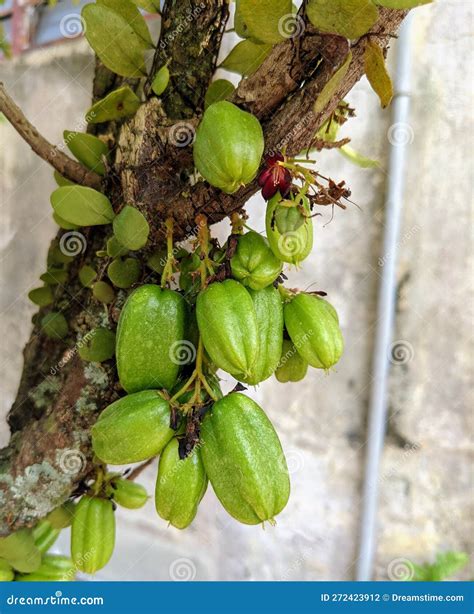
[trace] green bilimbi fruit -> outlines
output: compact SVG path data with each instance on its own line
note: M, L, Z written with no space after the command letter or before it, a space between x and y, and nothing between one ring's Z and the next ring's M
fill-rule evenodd
M174 434L170 426L170 408L168 403L157 390L147 390L125 396L108 406L101 414L92 428L92 443L95 454L104 462L115 465L131 463L146 460L159 454Z
M267 203L266 218L266 233L271 249L278 259L296 265L308 256L313 246L313 225L310 216L310 209L308 199L301 196L301 204L308 217L306 217L295 207L288 208L282 205L283 201L279 192Z
M75 508L75 504L71 501L67 501L62 505L55 509L47 515L46 520L56 529L62 529L70 526L74 515Z
M163 290L157 285L148 284L140 287L129 296L122 310L117 328L116 345L117 368L120 382L125 390L130 393L153 388L164 388L170 390L176 382L181 364L179 356L185 337L186 305L184 298L177 292L170 290Z
M178 439L174 438L167 445L160 457L159 467L156 484L155 497L156 512L176 528L183 529L189 525L196 515L199 504L204 495L207 488L207 479L199 448L195 448L185 459L180 459Z
M113 489L113 500L122 507L130 509L137 509L143 507L148 499L148 495L146 489L141 485L127 479L117 478L110 483Z
M281 356L278 366L275 372L275 377L280 383L295 382L302 380L306 375L308 367L308 363L298 352L292 341L285 339L284 338Z
M33 530L33 535L35 542L36 547L39 549L42 554L46 553L49 549L55 542L59 536L60 530L53 527L51 523L47 519L39 522Z
M87 495L82 497L76 508L71 530L71 556L77 569L86 573L92 574L105 566L112 555L115 543L115 519L112 501Z
M253 301L256 314L258 335L259 340L257 358L248 376L244 376L240 379L251 385L255 385L271 376L277 367L281 356L283 336L283 308L280 293L272 285L262 290L248 290L251 296Z
M13 581L15 574L13 569L9 564L7 561L0 559L0 582L6 582Z
M42 581L74 581L77 569L73 562L69 557L58 555L52 555L48 554L43 557L41 565L35 572L28 574L20 574L14 579L17 581L29 581L33 582Z
M8 564L16 570L23 573L27 573L35 571L41 565L41 552L37 547L34 540L33 533L30 529L21 529L6 537L0 537L0 559L6 560Z
M343 352L344 342L335 310L327 301L315 295L299 293L290 300L284 307L285 326L291 339L297 348L298 352L312 367L324 369L328 369L338 362Z
M270 421L261 408L251 399L240 393L232 393L215 403L210 414L204 418L201 431L201 452L206 473L218 498L228 513L241 522L247 524L258 524L267 520L272 521L275 516L283 510L289 498L290 484L286 462L279 439Z
M259 342L255 309L251 296L244 286L234 280L227 280L219 283L214 283L209 286L198 295L196 307L196 313L198 325L204 347L215 365L233 375L242 376L248 376L254 364L258 350Z
M251 114L241 110L235 105L227 101L220 101L208 106L198 127L194 144L194 160L196 167L203 177L212 185L228 193L236 192L241 186L248 184L255 176L259 167L264 147L264 141L262 129L258 119Z
M282 269L282 263L273 253L269 247L265 238L253 231L251 231L239 237L236 251L231 260L231 268L233 277L239 281L244 285L254 290L260 290L272 284L280 274Z

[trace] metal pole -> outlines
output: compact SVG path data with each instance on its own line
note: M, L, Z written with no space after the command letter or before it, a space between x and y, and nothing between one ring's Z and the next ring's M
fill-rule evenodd
M395 96L392 105L392 124L388 133L390 144L387 189L385 204L385 225L383 247L383 266L378 298L376 335L372 369L373 377L370 399L362 510L360 529L360 540L356 579L360 581L371 581L376 544L379 473L380 463L384 443L387 415L387 383L389 371L389 353L392 336L395 309L397 248L405 182L405 165L407 145L412 140L413 132L407 121L409 116L411 71L411 43L410 39L412 16L410 12L403 23L397 45L396 74L394 81Z

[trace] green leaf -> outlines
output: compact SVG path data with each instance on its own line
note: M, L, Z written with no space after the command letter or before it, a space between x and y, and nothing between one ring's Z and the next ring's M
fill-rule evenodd
M88 265L84 265L79 271L78 276L81 283L84 287L91 287L92 283L97 275L96 271L92 267Z
M108 148L106 144L98 138L92 135L88 134L65 130L63 133L64 140L69 149L76 159L89 169L93 170L101 175L105 175L105 168L102 157L108 155Z
M79 226L71 223L67 222L55 213L53 213L53 219L60 228L67 230L74 230L79 228Z
M40 275L40 280L49 285L53 285L64 284L68 278L68 274L66 270L62 268L50 267L45 274Z
M107 242L107 247L106 251L108 256L114 258L126 255L129 250L119 243L119 242L115 236L112 236Z
M382 108L386 108L390 103L393 97L393 88L391 79L386 68L384 55L381 49L377 43L368 40L366 44L364 55L365 70L367 78L372 88L379 97Z
M220 67L243 76L249 76L260 66L272 48L271 44L259 44L255 43L250 40L245 40L238 43L231 51L221 64Z
M48 305L53 302L53 294L51 289L49 286L45 286L34 289L29 292L28 297L32 302L39 306L43 307Z
M150 13L160 13L160 0L131 0L135 5L141 8Z
M68 325L66 320L63 314L58 312L50 312L42 318L41 323L41 327L44 333L49 337L53 339L62 339L67 336L68 332Z
M240 22L243 23L247 35L265 43L277 43L285 38L285 33L281 25L281 21L285 16L292 15L292 0L237 0L236 4Z
M333 95L337 92L338 88L347 72L352 59L352 53L349 52L344 62L341 66L332 76L319 94L314 106L314 113L317 114L324 110L327 104L331 99Z
M86 114L86 119L89 123L94 124L115 120L134 115L140 106L140 100L136 94L127 86L125 86L113 91L104 98L98 101L90 107Z
M67 222L81 226L87 226L102 225L111 223L114 218L114 214L111 203L107 197L94 189L82 186L64 186L56 189L51 195L51 202L54 212L61 218Z
M70 185L76 185L71 181L65 178L61 175L55 169L54 174L54 178L56 182L59 187Z
M427 4L432 2L434 0L373 0L376 4L385 7L395 9L410 9L422 5Z
M130 250L136 251L142 248L147 242L149 231L149 226L147 221L140 211L132 206L126 205L115 218L113 222L113 228L116 239L124 246Z
M165 65L160 68L157 72L153 80L151 87L154 93L159 96L165 91L169 83L170 75L168 67Z
M225 79L217 79L211 83L206 92L204 101L205 109L212 104L219 101L227 99L235 90L234 85L229 81Z
M92 287L93 296L99 301L107 304L112 302L115 298L115 293L112 287L108 283L101 281L97 281Z
M348 145L344 145L338 149L342 155L354 164L362 168L370 168L379 167L379 161L377 160L366 157L361 154Z
M315 28L322 32L335 33L350 39L356 39L368 32L378 19L378 10L371 0L309 0L306 10L309 19Z
M81 358L86 361L97 362L103 362L113 357L115 353L115 334L110 330L103 328L96 328L88 332L78 344L78 352Z
M139 262L134 258L127 258L125 259L117 258L108 266L107 273L109 278L116 287L124 289L130 287L137 282L140 276L141 270Z
M125 19L126 22L131 26L147 47L151 48L153 44L147 25L144 18L135 4L130 2L130 0L97 0L97 4L106 7Z
M120 76L139 77L146 76L144 53L148 46L126 19L114 11L104 6L93 4L86 4L82 10L82 16L85 22L85 35L89 43L105 66Z
M412 579L414 581L442 581L452 576L465 567L469 561L469 556L463 552L450 551L437 554L435 562L432 564L427 563L423 565L414 565L415 573Z
M35 571L41 565L41 554L35 544L32 532L28 529L21 529L6 537L0 537L0 557L5 560L18 571L26 573Z

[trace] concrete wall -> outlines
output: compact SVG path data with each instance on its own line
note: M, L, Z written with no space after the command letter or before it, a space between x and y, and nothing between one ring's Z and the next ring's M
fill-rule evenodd
M471 85L467 65L471 43L472 5L468 1L444 0L416 12L414 44L415 84L411 119L397 134L410 142L405 208L400 242L399 299L395 337L406 354L393 360L390 390L390 421L380 478L381 500L376 575L380 579L392 578L398 558L409 574L411 564L432 560L437 552L453 548L472 553L472 378L472 344L468 333L472 315L472 245L470 240L472 167ZM257 528L239 525L225 514L209 488L194 523L186 532L167 527L155 514L151 500L142 511L118 513L118 546L111 562L100 574L100 578L162 580L194 577L199 580L340 580L353 578L357 553L359 519L377 289L385 255L381 253L386 159L389 135L393 136L389 112L380 112L376 98L363 80L349 98L358 115L344 127L355 148L382 161L380 170L360 170L332 151L318 156L319 170L334 178L347 180L357 204L346 211L325 211L315 222L315 250L299 271L290 271L290 286L325 290L340 313L347 349L337 369L328 376L313 370L302 384L281 385L271 378L252 394L264 406L282 439L292 475L292 496L276 527ZM43 270L48 243L54 231L48 196L53 187L51 170L34 156L9 125L0 124L3 197L1 236L2 315L0 332L4 348L1 409L4 416L15 394L21 363L21 348L28 337L33 306L28 303L27 293ZM80 126L83 112L88 107L93 64L83 40L32 54L1 67L6 85L38 129L54 142L60 142L62 129ZM263 202L256 197L249 208L252 226L263 231ZM153 492L156 466L143 473L143 483ZM472 567L457 577L472 577ZM59 545L67 550L67 535Z

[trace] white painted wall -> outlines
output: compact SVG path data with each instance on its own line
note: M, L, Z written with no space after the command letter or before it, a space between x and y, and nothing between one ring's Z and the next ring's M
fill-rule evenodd
M408 185L400 247L400 298L395 337L409 348L409 361L392 366L390 402L391 421L383 460L377 578L387 579L391 561L401 558L418 563L432 559L439 550L456 549L472 553L472 345L469 334L472 317L472 245L470 236L472 191L472 69L468 68L472 50L472 3L461 0L443 0L417 11L415 19L415 92L409 126L403 127L409 139ZM283 386L272 379L261 386L256 397L269 414L282 439L292 475L292 496L275 529L241 526L224 514L210 488L195 521L186 532L167 527L155 514L151 500L143 510L118 514L118 544L111 563L98 576L105 579L166 580L181 573L201 580L337 580L353 578L357 548L360 499L376 295L383 258L380 249L383 226L384 183L390 114L379 110L377 101L364 79L349 96L358 116L344 127L355 148L381 161L381 170L362 170L345 161L337 152L325 152L317 159L320 170L336 179L346 178L358 206L336 214L330 224L330 210L316 220L315 250L300 270L290 272L290 285L326 290L340 314L347 350L336 370L328 376L313 370L303 383ZM3 343L1 412L4 417L15 394L21 367L21 349L29 335L32 307L26 296L43 271L49 241L54 232L48 197L54 186L50 169L34 156L9 125L1 123L2 222L0 233L1 314L0 333ZM89 103L93 59L83 41L32 53L2 66L3 80L26 114L48 139L60 143L62 129L78 127ZM263 202L256 197L249 208L254 227L263 229ZM156 467L151 467L143 474L143 483L153 492ZM6 426L1 427L2 443L7 443ZM472 578L472 567L459 576ZM67 549L67 535L59 545Z

